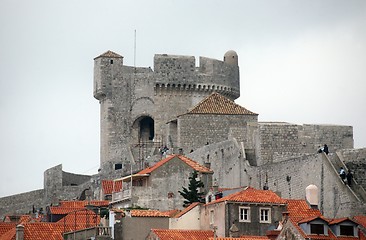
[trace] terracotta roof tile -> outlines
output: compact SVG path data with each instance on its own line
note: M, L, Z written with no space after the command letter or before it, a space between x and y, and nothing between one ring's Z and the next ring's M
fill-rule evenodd
M89 201L85 200L86 201L60 201L60 207L71 208L83 208L87 206L87 205L100 206L107 206L109 205L109 201L105 200L93 200Z
M348 221L356 223L356 222L352 220L347 217L345 217L343 218L333 219L329 221L329 225L337 224L345 221Z
M366 228L366 216L355 216L353 219L359 224L365 228Z
M6 222L0 222L0 236L4 234L6 232L10 230L10 229L15 227L16 225L16 223Z
M70 230L78 229L82 229L94 226L98 226L99 222L100 224L100 219L99 215L94 212L90 210L81 210L83 211L79 211L71 213L70 213L61 219L56 223L58 223L62 225L66 225Z
M14 227L10 229L6 232L4 233L0 236L0 240L15 240L16 232L16 226L14 226Z
M219 199L206 204L207 205L215 204L216 203L226 201L237 202L258 203L282 204L286 204L286 200L281 198L277 194L270 190L261 190L255 189L251 187L249 187L244 190L239 192L234 193Z
M0 222L0 240L11 240L14 236L15 238L15 229L17 224L12 222Z
M116 180L118 181L110 180L102 180L102 189L105 195L106 194L112 194L114 192L120 192L122 189L122 180Z
M289 217L291 217L297 220L302 220L300 219L316 216L321 216L321 212L317 209L313 209L307 204L306 200L300 199L301 200L291 199L286 199L287 205L287 210L289 213Z
M202 173L212 173L214 172L210 169L206 167L199 164L193 160L189 158L182 155L171 155L166 158L158 162L154 165L151 167L144 169L138 173L136 174L149 174L166 163L172 160L173 159L178 159L184 162L189 166L195 170Z
M130 215L132 217L163 217L168 218L172 216L173 215L175 215L178 210L163 211L155 210L143 210L135 209L131 210L119 209L113 209L114 212L117 212L122 213L122 216Z
M188 112L185 114L208 114L229 115L258 115L237 104L233 101L215 92L213 92L213 93L204 99Z
M51 240L61 240L63 239L62 234L64 230L64 226L60 224L54 223L50 223L41 222L37 223L28 223L24 225L24 239L41 240L46 240L44 239Z
M270 239L266 236L242 236L237 238L229 237L217 237L216 240L266 240ZM212 238L209 238L209 240L214 240L213 236Z
M157 236L158 236L160 240L208 240L211 236L213 239L213 231L209 230L189 230L169 229L152 229L151 231Z
M108 51L94 58L94 60L98 58L104 57L109 58L122 58L124 57L112 51L108 50Z
M168 215L170 216L168 217L174 217L181 212L180 210L176 209L172 210L164 211L161 211L164 213Z
M328 220L322 216L310 216L312 217L308 217L304 218L297 222L298 224L303 223L307 223L312 221L316 219L320 219L326 222L327 224L328 222Z
M178 214L175 216L173 217L178 218L182 216L186 213L188 212L197 206L201 204L198 202L196 202L191 204L190 205Z

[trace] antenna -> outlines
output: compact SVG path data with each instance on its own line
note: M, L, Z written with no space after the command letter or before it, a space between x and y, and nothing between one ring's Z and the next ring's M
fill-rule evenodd
M136 72L136 28L134 31L134 66Z

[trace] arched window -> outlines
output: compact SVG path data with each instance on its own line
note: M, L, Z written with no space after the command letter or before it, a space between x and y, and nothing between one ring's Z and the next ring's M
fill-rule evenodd
M150 117L146 116L142 118L139 123L139 140L143 142L150 141L148 140L153 140L154 136L154 120Z

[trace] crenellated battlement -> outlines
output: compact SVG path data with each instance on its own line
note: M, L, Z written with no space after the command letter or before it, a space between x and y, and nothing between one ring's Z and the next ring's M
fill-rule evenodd
M172 145L172 140L167 137L167 122L190 109L213 92L217 92L233 101L240 96L238 57L235 51L228 51L221 60L204 57L199 57L199 64L196 64L196 58L192 56L160 54L154 55L154 67L134 67L124 65L122 55L109 51L94 58L94 97L100 101L101 107L101 161L102 171L107 170L102 166L112 166L117 163L135 161L128 149L129 144L135 144L152 141L157 136L162 136L163 144Z

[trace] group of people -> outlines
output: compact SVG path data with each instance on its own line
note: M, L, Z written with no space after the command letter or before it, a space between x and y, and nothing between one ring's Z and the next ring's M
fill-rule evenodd
M352 184L353 175L350 169L347 174L346 172L343 168L342 166L339 171L339 174L342 180L345 184L348 184L351 188Z
M329 151L327 144L323 144L325 145L323 147L319 147L318 152L318 153L322 153L323 152L328 155Z

